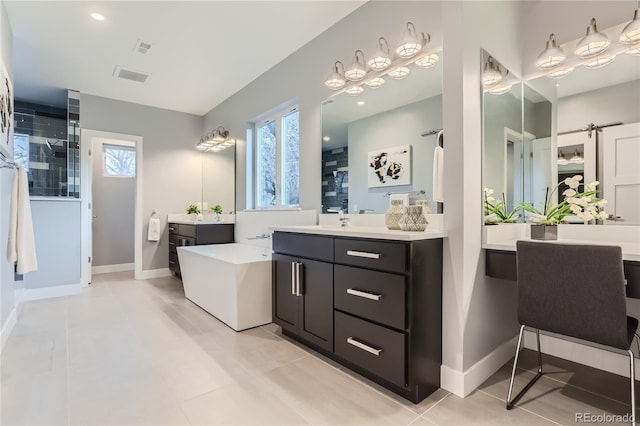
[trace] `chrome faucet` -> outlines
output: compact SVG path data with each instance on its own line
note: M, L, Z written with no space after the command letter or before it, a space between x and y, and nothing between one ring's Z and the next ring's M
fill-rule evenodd
M332 208L328 209L327 208L327 212L337 213L339 216L340 227L348 227L350 223L350 219L345 215L345 210L344 210L340 208L330 209Z
M270 239L273 237L269 234L263 233L263 234L252 237L248 237L247 240L256 240L260 239L261 240Z

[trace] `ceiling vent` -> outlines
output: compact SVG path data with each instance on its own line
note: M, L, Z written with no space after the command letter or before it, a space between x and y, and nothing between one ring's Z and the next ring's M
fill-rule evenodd
M151 43L146 42L142 40L138 39L135 46L134 51L141 54L145 54L150 50L152 46Z
M113 76L117 78L125 79L141 83L144 83L149 76L149 74L144 72L137 71L119 66L116 66L114 71Z

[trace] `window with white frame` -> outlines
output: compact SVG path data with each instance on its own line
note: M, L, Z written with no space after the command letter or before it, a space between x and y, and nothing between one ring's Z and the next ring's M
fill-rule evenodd
M256 208L296 207L299 205L299 114L298 107L294 106L281 111L255 124L255 156L254 160L255 168L255 187L254 203Z
M135 146L121 145L116 145L104 143L103 146L103 174L107 177L135 177L136 173L136 151Z

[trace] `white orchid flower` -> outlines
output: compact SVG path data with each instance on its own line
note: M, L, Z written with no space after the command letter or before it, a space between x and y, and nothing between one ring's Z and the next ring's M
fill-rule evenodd
M585 190L588 191L592 191L596 190L597 186L599 185L599 181L594 181L594 182L587 184L585 184Z
M594 219L594 215L590 212L589 211L585 211L584 213L576 215L579 217L579 218L586 222L590 221Z
M495 198L490 196L489 195L486 199L487 202L491 204L493 204L495 202Z
M563 194L566 197L572 197L578 193L573 189L568 189L564 191Z
M583 176L577 175L572 177L564 179L564 183L572 189L574 189L578 188L580 180L581 180Z
M547 217L544 215L542 215L534 213L529 213L530 220L534 223L539 223L547 220Z
M579 206L575 204L571 204L569 207L572 213L577 215L581 213L582 213L582 208Z
M490 188L484 188L484 193L488 196L492 195L494 192L494 190Z
M601 208L606 204L608 203L607 200L602 199L595 203L595 205L600 208Z

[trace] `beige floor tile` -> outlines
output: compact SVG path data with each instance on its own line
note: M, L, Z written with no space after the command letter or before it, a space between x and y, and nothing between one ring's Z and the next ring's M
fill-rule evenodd
M3 381L20 376L28 376L41 374L54 373L59 371L66 372L67 364L67 338L66 334L44 332L40 334L31 334L24 336L10 336L0 358L0 376Z
M196 425L297 425L310 424L280 399L275 396L270 388L264 386L261 382L253 380L240 382L226 386L182 403L181 406L191 424Z
M314 424L337 424L341 425L354 424L368 425L373 424L406 425L417 419L417 415L396 402L313 357L307 357L265 374L263 380L267 388L271 390L297 412Z
M449 395L425 413L422 417L440 426L453 425L470 425L485 426L506 425L510 426L523 425L531 426L536 425L551 425L555 423L520 408L507 411L503 402L483 392L476 391L464 399L453 395Z
M518 402L516 406L536 413L540 413L549 419L562 424L576 424L576 413L607 414L623 415L630 412L630 407L620 402L605 398L598 395L542 376L533 386ZM479 388L485 392L499 398L503 401L506 396L511 370L509 365L505 365ZM514 397L535 374L531 372L519 370L514 381Z

